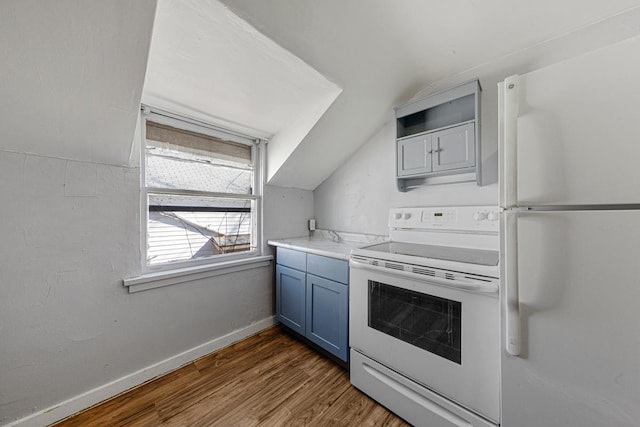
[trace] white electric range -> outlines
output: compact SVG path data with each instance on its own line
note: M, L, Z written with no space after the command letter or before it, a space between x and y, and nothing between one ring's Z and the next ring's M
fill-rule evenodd
M499 424L500 413L499 374L500 359L499 298L499 209L495 207L469 207L392 208L389 215L390 242L352 250L350 258L350 377L354 385L414 425L442 426L494 426Z

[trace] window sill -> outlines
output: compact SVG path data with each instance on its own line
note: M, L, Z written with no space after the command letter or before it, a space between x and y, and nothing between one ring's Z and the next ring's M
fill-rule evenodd
M158 272L144 274L136 277L123 280L124 286L128 288L129 293L133 293L166 286L222 275L245 270L268 266L272 263L273 256L258 256L244 259L229 261L213 264L190 267Z

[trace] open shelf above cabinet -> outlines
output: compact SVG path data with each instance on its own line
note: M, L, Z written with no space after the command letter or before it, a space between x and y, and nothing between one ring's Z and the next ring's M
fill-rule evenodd
M396 108L396 123L397 185L399 191L406 191L411 188L425 185L455 182L476 181L477 185L481 185L480 138L480 95L481 89L478 79L417 100Z

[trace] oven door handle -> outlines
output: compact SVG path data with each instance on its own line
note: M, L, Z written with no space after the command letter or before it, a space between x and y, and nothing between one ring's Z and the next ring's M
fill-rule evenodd
M349 262L350 267L360 269L383 273L436 284L442 286L458 289L481 293L496 293L499 289L499 284L497 281L493 282L483 282L471 279L468 282L455 279L447 279L431 276L427 276L402 270L391 269L358 262L352 258Z

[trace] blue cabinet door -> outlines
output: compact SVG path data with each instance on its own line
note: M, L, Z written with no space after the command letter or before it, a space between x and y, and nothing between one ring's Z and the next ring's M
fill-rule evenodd
M348 286L344 284L312 275L307 273L306 282L306 337L321 347L347 362L348 352Z
M276 317L278 321L295 331L303 335L305 334L305 301L306 288L305 285L305 272L285 267L280 265L276 265Z

